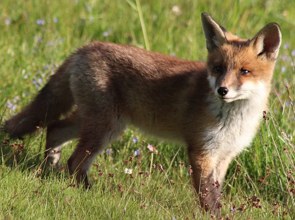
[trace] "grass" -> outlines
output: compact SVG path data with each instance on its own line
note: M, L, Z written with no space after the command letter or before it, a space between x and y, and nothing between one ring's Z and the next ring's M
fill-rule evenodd
M206 60L205 42L201 27L200 13L204 11L208 12L229 30L243 37L251 37L268 22L275 21L282 26L283 42L276 68L270 100L270 109L251 147L246 150L231 164L223 190L224 194L222 213L230 219L295 219L295 191L295 102L295 41L294 37L295 17L295 2L290 0L274 1L251 0L239 1L207 1L182 1L132 0L120 1L92 0L38 1L34 0L22 1L1 0L0 17L0 46L1 50L0 69L1 82L0 91L0 115L1 123L28 103L60 63L76 48L92 40L108 41L133 45L191 60ZM208 215L201 213L191 185L185 149L181 146L158 141L144 136L134 129L130 129L97 158L89 174L94 186L89 192L73 187L73 181L62 166L59 172L48 172L43 169L43 155L45 132L41 131L22 140L11 141L4 134L0 134L0 219L211 219ZM76 143L70 143L64 149L62 163L65 164ZM149 143L157 147L158 153L151 153L147 147ZM132 169L132 174L127 174L125 169ZM141 156L135 156L139 150Z

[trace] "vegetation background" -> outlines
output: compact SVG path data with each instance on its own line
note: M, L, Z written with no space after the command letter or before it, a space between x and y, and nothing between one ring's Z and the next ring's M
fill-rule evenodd
M185 0L169 0L165 1L153 0L41 0L1 0L0 5L0 117L1 123L28 103L62 61L78 47L94 40L107 41L132 45L192 60L206 60L205 40L202 31L200 17L201 12L206 11L229 30L243 37L250 38L269 22L275 21L282 26L283 41L279 58L277 63L270 100L270 110L265 116L260 130L251 147L244 151L231 165L223 191L223 216L229 219L295 219L295 148L295 109L294 105L295 93L295 0L239 0L235 1ZM208 215L201 212L191 185L189 169L185 149L181 146L152 139L131 128L116 142L107 148L97 159L91 169L90 175L94 186L88 191L73 187L73 182L65 170L66 161L73 149L75 142L68 144L64 150L60 172L48 172L43 169L43 155L45 131L40 131L22 140L9 140L5 134L0 133L0 219L211 219Z

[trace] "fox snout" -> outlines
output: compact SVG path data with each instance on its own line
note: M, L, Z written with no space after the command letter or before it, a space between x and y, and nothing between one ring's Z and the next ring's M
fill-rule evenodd
M242 93L241 88L237 87L232 85L230 86L222 84L216 83L214 90L214 94L220 99L226 102L228 102L237 101L235 100L246 98L247 97L244 97L242 98L243 94Z
M226 96L226 95L228 92L229 91L227 87L220 87L217 89L217 93L222 97Z
M234 88L224 85L216 85L215 91L215 95L219 98L226 102L230 102L235 100L237 93L237 92Z
M231 86L227 85L223 80L220 80L220 78L216 78L215 76L209 76L208 78L210 86L214 92L215 95L219 98L226 101L234 101L229 98L234 98L235 95L236 97L236 92L238 92L234 90L237 90Z
M225 102L229 103L234 101L239 100L251 99L252 96L256 94L260 93L265 90L266 92L265 84L261 81L256 82L250 81L241 82L228 84L228 83L217 81L219 80L214 77L209 78L209 83L216 97Z

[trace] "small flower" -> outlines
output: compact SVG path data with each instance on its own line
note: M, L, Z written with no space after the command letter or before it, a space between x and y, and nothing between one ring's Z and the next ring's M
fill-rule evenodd
M48 41L46 45L50 47L55 46L62 44L64 40L61 38L57 39L51 41Z
M133 142L135 145L138 141L137 137L133 137L132 142L133 140Z
M140 150L138 149L134 151L134 156L136 157L140 156Z
M35 79L37 78L33 79L33 84L37 89L41 87L43 84L43 80L44 79L40 78Z
M108 31L104 31L102 34L102 36L106 38L110 36L112 34L112 30L106 30Z
M171 10L174 15L176 16L180 16L182 12L179 6L178 5L174 5Z
M128 168L125 168L124 173L130 175L132 174L133 170Z
M105 151L107 155L111 155L113 152L114 151L110 148L107 148L109 149L105 149L107 150Z
M292 50L291 55L294 56L295 56L295 50Z
M10 18L6 18L4 22L6 26L9 26L11 23L11 19Z
M148 145L147 147L151 153L153 153L157 154L158 152L158 151L153 145L149 144Z
M283 47L285 48L283 49L288 49L289 48L289 44L287 43L285 43Z
M284 65L281 69L282 74L283 73L286 72L286 67Z
M13 113L17 108L17 104L20 99L20 98L19 96L15 96L12 100L8 100L6 104L7 108L11 110Z
M12 111L15 111L17 107L16 104L9 100L8 100L6 104L7 108L8 108Z
M43 19L37 19L36 22L37 25L41 26L45 25L45 20Z
M47 46L55 46L55 41L48 41L47 44Z
M234 204L230 209L231 212L235 212L236 210L236 208Z
M285 103L286 107L289 107L293 105L294 104L290 101L286 101Z
M288 62L290 61L290 56L286 55L282 54L284 55L279 56L281 57L281 60Z
M43 38L41 36L37 36L36 39L36 43L39 44L43 41Z
M54 17L53 20L54 23L58 23L59 19L56 17Z

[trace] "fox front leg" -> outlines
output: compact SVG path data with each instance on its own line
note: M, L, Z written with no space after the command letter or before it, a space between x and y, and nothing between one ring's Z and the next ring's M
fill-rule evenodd
M221 183L217 180L216 175L216 168L215 168L217 164L215 158L207 152L201 151L189 150L189 158L191 166L193 171L192 176L194 186L197 193L199 197L201 207L205 210L219 217L221 213L221 205L220 201L221 197Z

